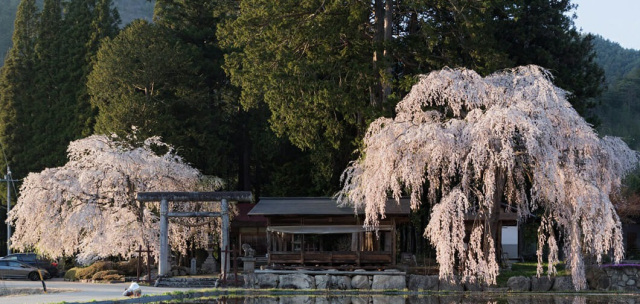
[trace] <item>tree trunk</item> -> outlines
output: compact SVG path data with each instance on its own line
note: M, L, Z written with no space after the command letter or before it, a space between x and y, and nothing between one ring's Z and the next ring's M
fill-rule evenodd
M499 172L495 175L495 191L492 198L493 204L491 213L488 219L489 233L494 242L495 252L495 259L500 265L502 254L501 234L502 224L500 217L502 213L502 200L506 179L505 172L498 168ZM489 251L490 247L487 238L485 238L484 251L485 257L489 258Z
M382 96L381 97L381 104L386 104L388 97L391 93L391 87L390 82L392 71L391 64L390 51L387 50L388 46L391 42L392 38L393 20L393 0L386 0L385 5L384 28L384 42L385 44L383 54L386 68L385 69L385 75L389 79L385 81L381 81Z
M373 44L374 48L373 61L373 73L377 80L370 90L370 102L373 107L379 107L386 102L388 97L391 93L391 87L388 81L383 81L380 69L384 69L385 75L391 75L392 71L389 62L390 62L389 53L385 48L385 44L390 43L392 39L393 19L393 0L374 0L374 37Z

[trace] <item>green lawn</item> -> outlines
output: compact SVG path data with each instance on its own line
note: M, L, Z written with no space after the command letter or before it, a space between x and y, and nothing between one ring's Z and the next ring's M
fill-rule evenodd
M506 286L507 281L510 277L517 276L521 276L530 277L536 275L537 263L533 262L527 262L523 263L514 263L510 269L501 269L499 274L497 278L497 286ZM567 275L571 275L565 268L564 263L556 264L557 276ZM546 263L542 265L545 272L543 275L546 275L547 265Z

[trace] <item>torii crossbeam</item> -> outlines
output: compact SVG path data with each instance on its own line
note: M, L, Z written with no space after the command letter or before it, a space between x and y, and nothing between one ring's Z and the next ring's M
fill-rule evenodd
M170 272L169 261L168 224L168 217L222 217L222 223L221 250L224 250L229 244L229 226L228 201L247 202L251 202L253 198L251 191L234 191L230 192L141 192L137 194L137 201L142 202L149 202L160 201L160 247L158 273L159 276L165 276ZM221 212L186 212L182 213L176 212L168 212L168 201L177 202L204 202L221 201ZM221 269L223 277L229 272L229 262L225 254L221 254Z

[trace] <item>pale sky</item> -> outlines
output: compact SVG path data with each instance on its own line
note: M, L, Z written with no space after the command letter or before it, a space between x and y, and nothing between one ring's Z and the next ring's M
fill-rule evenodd
M578 4L577 15L577 19L574 20L576 27L582 32L598 34L611 41L619 43L622 47L640 50L640 0L573 0L572 3Z

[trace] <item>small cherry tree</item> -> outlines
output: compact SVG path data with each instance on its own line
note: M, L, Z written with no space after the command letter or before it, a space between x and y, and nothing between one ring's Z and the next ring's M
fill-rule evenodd
M101 135L94 135L70 143L68 150L69 162L62 167L46 169L39 173L31 173L23 180L17 204L10 212L8 221L16 227L11 239L13 248L24 250L33 248L53 258L76 255L79 262L88 263L99 258L118 255L129 257L140 244L155 248L159 247L158 204L147 203L144 207L136 201L136 193L148 191L183 191L210 190L221 187L222 181L216 178L203 179L201 173L187 164L173 151L172 147L160 141L159 137L153 137L136 144ZM203 220L194 218L170 224L170 242L174 250L185 252L188 243L203 246L209 241L207 235L217 225L205 224L212 229L202 229ZM214 204L182 203L170 207L177 210L192 210L215 211ZM203 186L202 180L208 183Z
M424 233L436 249L441 278L452 278L456 262L464 270L461 274L464 280L494 283L499 270L496 255L498 214L508 208L524 219L535 211L541 214L541 224L538 230L538 276L543 273L543 248L548 247L548 274L554 274L559 252L557 234L564 238L564 250L576 289L585 288L583 255L596 256L599 263L603 255L612 253L616 262L623 257L621 223L609 195L619 189L622 177L638 164L638 154L617 138L609 137L600 138L566 100L567 92L552 85L548 71L536 66L525 66L497 73L483 78L473 71L461 69L445 69L422 76L406 97L396 106L396 118L379 118L371 124L365 137L360 157L343 172L343 188L337 195L339 201L366 210L365 225L376 226L385 215L385 202L389 194L398 199L406 191L410 193L412 209L419 208L424 190L432 206L431 217ZM475 218L470 232L465 232L465 220Z

